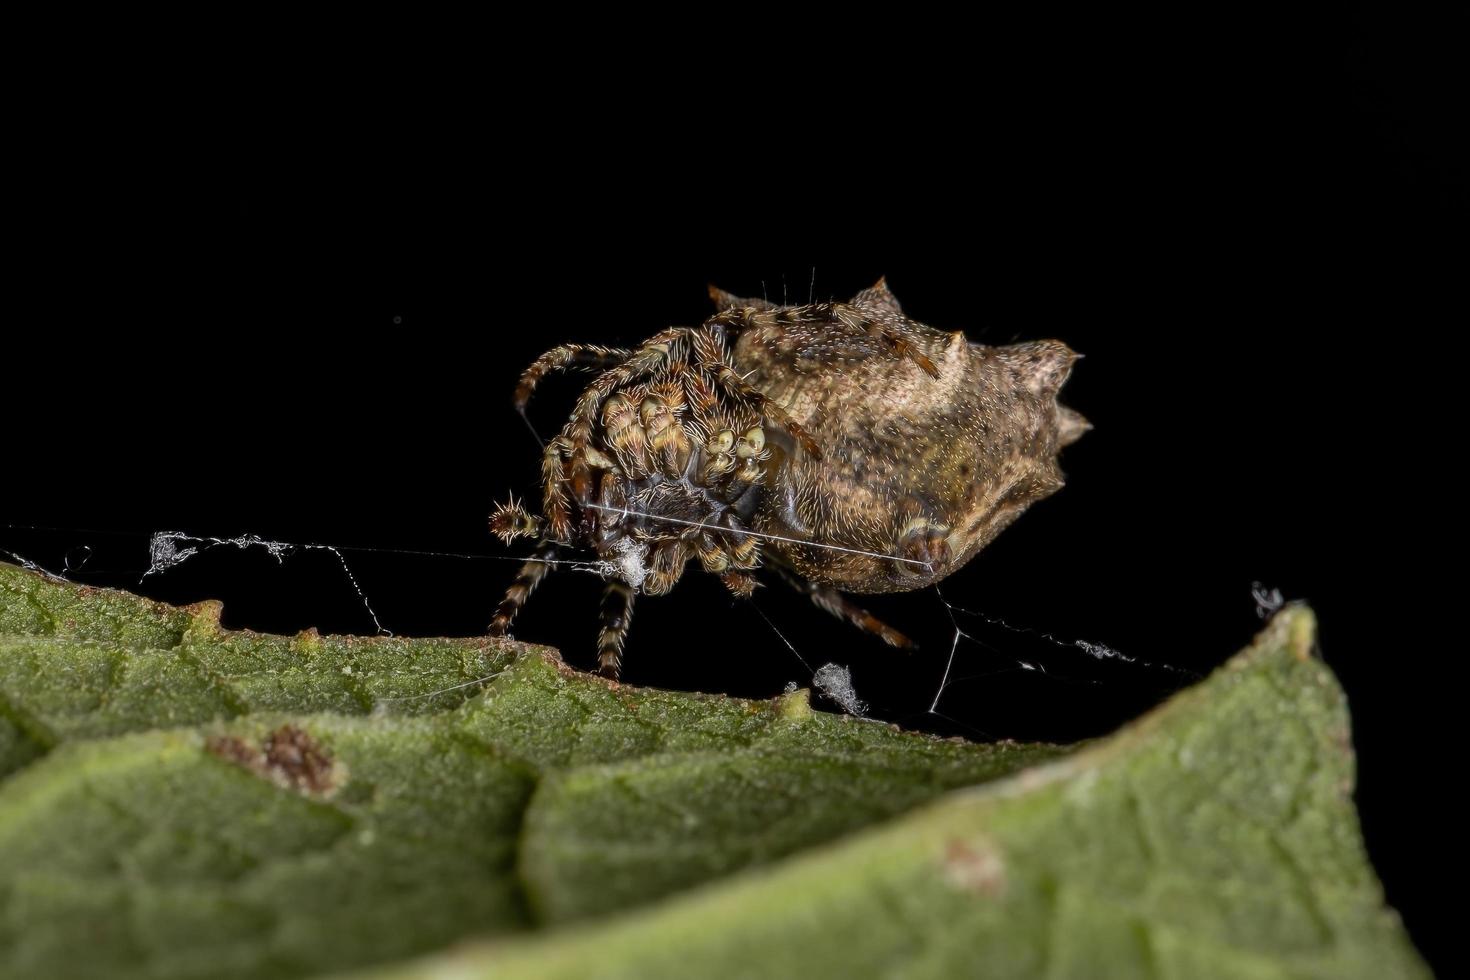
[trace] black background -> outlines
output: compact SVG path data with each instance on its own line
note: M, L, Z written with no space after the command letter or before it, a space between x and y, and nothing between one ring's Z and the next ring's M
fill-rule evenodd
M333 555L217 549L139 585L152 530L338 545L384 627L400 634L480 634L517 566L484 527L491 506L512 491L535 498L538 446L509 405L515 377L539 351L567 340L622 345L708 315L705 283L774 299L843 298L884 274L910 316L991 344L1054 335L1085 354L1063 396L1097 427L1062 457L1069 481L941 587L950 603L1063 639L1104 643L1137 661L1096 661L1075 648L969 616L938 711L931 711L955 630L935 591L875 598L867 605L922 644L904 656L837 623L773 581L754 601L809 664L846 663L873 716L948 735L1066 740L1105 733L1216 666L1260 628L1251 589L1256 581L1317 608L1324 656L1348 689L1360 766L1358 800L1374 863L1421 949L1437 960L1447 939L1447 908L1434 884L1443 811L1429 746L1448 736L1446 653L1416 625L1433 608L1415 584L1411 546L1449 537L1439 504L1447 413L1436 401L1460 368L1441 332L1463 325L1460 173L1449 160L1442 66L1420 49L1434 28L1362 11L1330 24L1177 25L1107 23L1061 44L1043 28L1016 52L996 38L911 67L829 50L782 75L780 58L699 57L633 73L626 88L583 83L575 100L531 104L523 86L499 78L473 115L398 123L423 104L399 98L358 126L341 123L340 94L304 100L290 120L245 110L240 129L195 140L191 115L119 127L106 109L73 153L37 148L33 181L17 194L19 259L5 369L11 432L0 547L87 583L123 586L172 602L222 598L228 627L370 633L374 626ZM639 601L624 670L629 683L767 697L811 675L761 618L696 571L668 598ZM562 573L543 586L514 631L591 665L600 582ZM698 105L670 99L689 71L764 77L760 96L734 86ZM546 383L531 414L543 435L561 425L576 382Z

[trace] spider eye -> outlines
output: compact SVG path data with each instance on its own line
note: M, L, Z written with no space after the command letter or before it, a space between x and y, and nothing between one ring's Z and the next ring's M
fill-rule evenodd
M765 435L763 429L759 427L755 427L744 433L739 440L739 445L736 450L737 455L742 458L748 458L758 455L763 451L765 443Z
M729 453L734 446L735 438L734 433L726 428L708 440L706 448L709 453L720 455Z

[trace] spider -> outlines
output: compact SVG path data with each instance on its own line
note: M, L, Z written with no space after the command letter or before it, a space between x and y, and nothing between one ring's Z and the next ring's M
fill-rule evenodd
M489 632L503 636L563 548L592 549L607 569L597 653L601 674L617 679L635 594L666 595L694 559L739 598L752 595L763 562L825 610L899 648L913 643L842 595L914 590L939 581L963 565L1031 504L1062 487L1056 454L1091 427L1082 416L1055 400L1078 355L1055 339L991 348L911 320L882 280L847 301L788 306L734 296L710 286L718 312L699 327L670 327L631 350L570 343L547 351L524 372L513 398L522 415L537 384L550 372L575 368L599 371L541 457L543 500L539 516L514 502L496 507L490 528L508 543L522 535L541 539L497 609Z

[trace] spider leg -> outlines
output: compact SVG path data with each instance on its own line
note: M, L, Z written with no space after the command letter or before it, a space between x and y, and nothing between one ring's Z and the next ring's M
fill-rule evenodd
M487 633L492 636L505 636L516 616L540 583L549 573L552 567L550 563L559 548L553 540L542 540L530 559L526 561L498 607Z
M904 329L885 318L871 316L863 307L846 304L831 304L833 317L855 334L860 333L882 344L889 349L894 357L907 358L912 361L932 377L939 378L939 371L930 358L912 344Z
M700 369L709 374L714 383L728 395L744 403L799 441L807 452L815 458L821 459L820 447L810 435L776 403L759 390L741 378L729 362L725 327L714 321L710 325L693 334L694 351Z
M538 384L547 374L557 370L578 369L596 370L616 366L632 356L633 350L581 344L569 344L556 347L541 355L522 375L514 393L514 405L524 415L525 408Z
M543 452L542 465L542 481L544 489L543 512L547 520L549 536L560 541L569 541L571 536L570 507L566 486L567 480L563 459L570 451L571 445L565 435L559 435L548 442Z
M752 569L758 566L761 556L758 539L750 533L745 523L733 513L727 512L724 516L724 522L727 526L724 536L731 562L736 569Z
M714 367L716 382L730 394L747 402L760 414L799 441L805 451L816 459L820 459L822 455L820 448L813 438L777 404L743 379L727 363L721 363Z
M607 370L593 381L578 399L568 429L575 445L583 432L590 438L592 420L596 419L603 402L613 391L651 374L670 359L678 360L680 344L693 329L685 327L673 327L663 331L648 340L620 364Z
M600 611L601 625L598 642L599 673L615 681L620 673L622 651L631 622L634 592L627 584L614 581L607 584L604 592Z
M649 560L647 573L641 590L648 595L663 595L668 593L682 576L691 549L682 541L676 539L664 541L652 548Z
M489 521L489 529L507 545L520 537L533 537L540 533L543 523L540 518L528 511L512 496L509 502L504 504L497 503L496 508Z
M645 469L647 444L646 433L639 424L636 411L622 391L610 394L602 404L601 419L602 442L617 459L624 469Z
M816 606L836 617L844 620L863 631L875 635L890 645L902 649L913 649L917 645L906 636L886 624L834 589L811 582L800 577L783 565L772 562L773 566L784 581L797 591L806 594Z
M689 435L675 414L676 409L684 406L684 391L682 383L676 378L670 382L656 386L639 406L639 415L653 461L664 476L675 478L684 472L689 463L693 448Z
M753 594L759 583L753 574L747 571L732 570L721 575L721 582L738 598L748 598Z
M749 598L760 584L751 570L759 565L761 554L757 539L747 532L748 528L735 514L727 512L722 519L727 528L718 535L722 540L721 556L725 556L725 564L719 569L721 581L733 595L739 598ZM707 564L706 570L712 570Z
M622 363L603 372L584 391L575 404L573 411L561 434L567 445L566 455L569 461L561 480L571 483L573 494L580 504L590 499L592 484L587 452L592 442L595 422L600 418L603 404L614 391L653 373L669 361L678 361L682 355L681 343L692 330L686 327L671 327L652 337Z
M728 570L730 566L730 557L726 550L719 545L710 533L702 533L694 539L694 546L703 568L707 572L714 574L720 574Z
M834 345L831 328L836 327L839 338L865 342L868 349L851 352L871 354L875 345L891 356L909 359L932 377L939 377L938 368L916 342L919 336L896 309L872 300L867 289L851 303L817 303L800 306L763 309L751 307L725 310L706 322L734 336L747 330L760 331L768 341L786 340L800 356L810 356L817 351L842 352L842 344Z

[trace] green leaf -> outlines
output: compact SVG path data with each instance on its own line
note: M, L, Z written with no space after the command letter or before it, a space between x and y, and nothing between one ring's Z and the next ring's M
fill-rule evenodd
M567 669L551 650L507 641L257 635L220 629L217 603L174 609L120 593L86 589L0 564L0 942L0 976L299 977L371 965L387 976L554 976L897 975L1425 976L1426 972L1382 896L1363 850L1351 801L1352 759L1342 693L1312 651L1314 622L1304 607L1286 609L1252 647L1210 678L1114 736L1081 748L940 740L810 708L804 691L766 702L632 689Z

